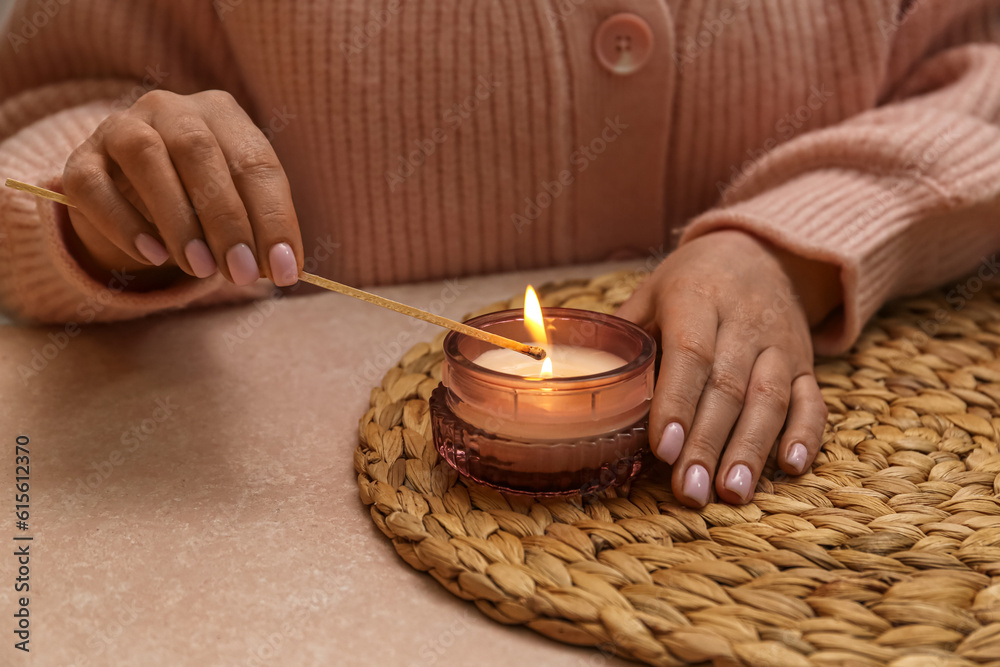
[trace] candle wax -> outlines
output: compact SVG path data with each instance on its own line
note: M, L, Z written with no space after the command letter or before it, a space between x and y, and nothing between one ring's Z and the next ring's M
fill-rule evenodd
M622 358L612 353L597 349L576 346L560 345L542 345L551 361L552 373L543 377L575 377L603 373L624 366L627 362ZM488 369L521 377L542 377L542 368L545 361L536 360L517 352L503 348L496 348L485 352L475 359L476 364Z

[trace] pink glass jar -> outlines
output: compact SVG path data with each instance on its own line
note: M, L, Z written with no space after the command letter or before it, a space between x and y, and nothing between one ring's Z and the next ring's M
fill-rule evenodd
M586 347L610 352L625 360L622 366L603 373L571 377L522 377L485 368L474 363L479 355L492 348L488 343L452 332L444 340L443 381L433 393L430 404L435 446L443 458L465 477L507 492L552 495L595 492L623 483L637 475L647 443L647 418L654 387L655 342L644 330L618 317L574 309L552 308L543 311L551 345ZM515 340L529 340L522 311L511 310L482 315L467 322L471 325Z

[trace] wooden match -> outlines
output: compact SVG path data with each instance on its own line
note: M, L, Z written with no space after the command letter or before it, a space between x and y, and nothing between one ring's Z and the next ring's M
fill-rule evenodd
M299 275L300 279L311 284L342 294L439 326L473 337L488 343L524 354L537 360L545 359L546 353L543 348L522 343L419 309L303 271ZM23 191L38 197L74 207L65 195L30 184L8 178L4 184L8 187Z
M545 359L546 353L543 348L522 343L462 323L361 290L303 271L298 275L301 280L338 293L350 296L369 303L440 326L494 345L515 351L538 360Z
M5 183L6 187L26 192L41 198L46 199L60 203L70 207L76 208L65 195L33 185L16 180L8 178Z

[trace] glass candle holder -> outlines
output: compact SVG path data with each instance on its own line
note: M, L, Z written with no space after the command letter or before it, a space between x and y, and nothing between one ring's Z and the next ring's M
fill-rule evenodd
M643 452L648 443L647 420L654 384L655 342L644 330L621 318L577 309L555 308L542 310L551 345L589 348L617 355L624 365L602 373L567 377L523 377L476 365L476 359L494 346L453 332L445 338L442 382L432 395L430 405L435 446L440 454L459 473L475 481L507 492L549 495L596 492L628 481L638 473ZM530 340L522 311L510 310L482 315L467 322L471 325L515 340Z

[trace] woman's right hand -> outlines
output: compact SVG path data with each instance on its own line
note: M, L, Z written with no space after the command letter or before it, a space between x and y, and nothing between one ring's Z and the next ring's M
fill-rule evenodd
M190 275L204 279L217 271L237 285L248 285L264 275L280 286L293 285L304 262L301 236L286 175L270 143L229 93L211 90L186 96L159 90L142 95L129 109L112 113L68 159L63 176L64 191L76 208L69 208L71 223L91 261L106 270L136 270L175 266Z

